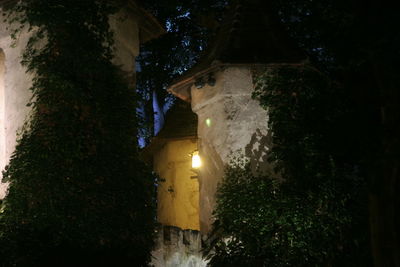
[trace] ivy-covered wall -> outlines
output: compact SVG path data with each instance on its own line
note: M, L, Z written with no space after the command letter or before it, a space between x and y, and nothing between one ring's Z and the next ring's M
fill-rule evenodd
M216 81L215 85L206 85L198 90L194 84L191 88L191 101L192 109L198 116L198 126L199 148L200 154L204 161L199 177L200 191L200 228L203 233L209 233L212 222L212 212L215 206L215 196L217 185L222 179L225 165L229 163L231 156L239 150L252 159L254 169L268 169L268 164L265 157L268 149L268 134L267 111L261 108L258 102L252 98L253 88L253 78L251 68L247 66L229 66L214 73Z
M28 118L31 108L27 106L32 96L30 89L32 82L33 74L25 72L28 70L21 63L23 52L31 35L26 29L20 32L17 41L14 46L11 35L11 31L8 27L8 24L3 22L5 18L4 13L0 11L0 21L2 21L0 29L0 48L4 54L2 63L4 67L1 79L2 87L0 87L2 99L0 111L1 120L0 121L0 145L3 153L0 153L0 169L3 170L15 148L18 133L21 133L24 122ZM7 189L6 184L0 183L0 198L4 197ZM0 178L3 176L0 172ZM16 23L14 26L17 27Z
M138 25L136 17L119 16L117 11L129 8L131 1L104 1L100 0L66 1L29 0L17 2L10 13L5 11L10 30L3 31L1 43L5 55L6 77L5 90L5 99L10 106L4 113L12 112L21 116L11 122L18 127L25 123L16 141L15 130L10 141L17 144L3 173L2 181L9 183L7 195L0 204L0 266L130 266L133 262L137 266L144 266L150 261L155 221L154 196L154 177L150 169L139 159L137 143L138 121L136 110L138 98L134 86L134 60L139 42ZM8 97L14 93L29 112L28 119ZM13 68L19 69L20 73L12 72Z
M226 167L224 178L217 191L217 204L214 212L215 224L209 243L210 266L368 266L372 265L369 250L367 200L367 191L366 184L359 169L359 162L344 161L338 133L344 128L339 127L350 113L345 90L318 70L308 65L281 65L269 67L256 78L254 96L268 112L266 119L272 132L272 146L269 147L268 160L274 168L268 173L252 174L250 162L241 154Z
M0 63L4 64L4 70L0 81L5 85L0 88L3 101L0 111L1 120L0 121L0 142L1 150L5 150L0 155L0 169L3 170L15 148L19 134L22 133L24 122L29 121L29 114L32 108L28 105L32 96L32 92L28 89L31 87L33 77L32 73L27 72L27 68L21 64L22 57L29 38L32 36L32 32L28 32L26 28L19 32L17 40L13 40L11 36L13 29L19 27L18 22L14 22L12 26L2 22L0 29L0 48L3 52L4 58ZM121 69L132 87L135 87L135 58L138 56L140 43L139 36L139 18L134 14L133 10L124 9L110 16L110 23L111 29L114 33L114 50L113 63ZM6 184L1 183L0 188L0 199L5 196L7 187ZM7 17L7 13L0 12L0 21L4 21Z
M5 129L4 124L5 116L4 112L5 110L4 103L5 105L4 92L4 80L5 64L4 59L5 61L5 56L3 51L4 50L0 49L0 169L2 169L4 165L6 149L5 148ZM1 183L0 184L0 192L4 191L3 190L2 187L3 187ZM0 193L0 198L2 198L1 194Z

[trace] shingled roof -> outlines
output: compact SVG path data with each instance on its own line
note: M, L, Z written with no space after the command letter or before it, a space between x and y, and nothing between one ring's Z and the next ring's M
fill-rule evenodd
M191 110L191 106L190 104L179 99L176 99L174 105L167 113L165 118L165 122L163 127L156 137L153 137L150 144L142 150L142 155L143 159L150 163L152 160L152 155L159 149L169 140L193 138L193 139L197 138L197 126L198 122L197 115Z
M197 116L191 109L191 105L177 98L173 107L167 112L164 126L161 130L157 136L157 138L173 138L196 137L197 135Z
M246 0L240 1L238 0L233 2L227 11L224 19L216 35L197 64L173 82L169 89L170 92L185 100L189 100L186 92L195 81L198 78L224 65L242 65L280 63L297 63L306 57L290 41L285 32L276 15L272 14L269 2L271 0Z

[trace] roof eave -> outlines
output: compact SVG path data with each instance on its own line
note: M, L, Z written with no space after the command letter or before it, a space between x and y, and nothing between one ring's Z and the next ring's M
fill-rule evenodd
M130 1L129 2L129 7L139 19L139 29L140 41L141 43L145 43L152 40L157 38L162 35L166 33L165 29L163 27L158 21L151 13L144 9L140 6L133 0L132 0Z
M191 88L197 80L206 76L214 72L230 67L247 67L253 70L258 71L266 68L267 67L290 66L302 66L308 62L306 60L296 63L240 63L242 64L234 63L220 63L210 66L207 68L192 75L188 76L183 76L176 80L172 85L167 88L167 91L179 98L187 102L191 102L191 91L190 93Z
M167 91L179 98L187 102L191 102L191 95L190 90L191 86L195 83L197 79L201 78L209 74L210 73L222 68L228 64L219 63L218 64L214 64L208 67L203 70L196 73L188 76L184 75L175 80L171 86L167 88Z

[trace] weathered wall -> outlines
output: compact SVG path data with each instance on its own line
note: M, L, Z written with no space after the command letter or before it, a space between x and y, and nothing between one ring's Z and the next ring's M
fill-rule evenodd
M29 115L30 108L26 106L32 96L29 90L32 79L32 75L26 73L26 69L20 63L23 52L30 35L30 33L24 31L20 34L15 47L11 47L12 41L6 23L0 23L0 48L4 54L4 64L3 87L0 86L0 102L1 106L0 111L0 169L3 170L15 148L17 136ZM131 15L126 11L122 11L110 18L110 24L115 33L115 58L113 63L121 67L132 87L135 85L135 58L139 52L139 32L137 19ZM6 184L0 183L0 199L4 197L6 192ZM0 21L4 20L2 13L0 10Z
M197 175L191 169L191 158L189 154L197 149L197 139L179 139L177 140L168 140L162 148L154 154L154 160L153 165L156 172L162 180L159 184L157 206L158 222L164 225L174 226L185 229L199 230L199 191L198 180L190 177Z
M135 59L139 52L140 43L139 42L139 32L138 19L134 17L132 13L126 10L122 10L116 14L111 16L109 21L112 31L113 29L115 40L115 57L113 63L118 66L130 77L135 77ZM133 86L135 83L133 79Z
M5 61L5 57L4 53L2 49L0 49L0 173L3 168L5 159L6 152L5 141L5 129L4 125L5 119L5 110L4 87ZM2 189L2 185L0 182L0 200L2 197L2 193L4 190ZM1 173L0 175L0 180L1 178Z
M192 109L198 116L198 126L199 150L204 162L199 178L200 188L200 228L203 233L209 233L212 221L212 214L215 204L215 195L218 183L223 176L224 166L229 163L231 157L239 152L245 154L252 162L254 168L259 167L264 170L267 164L265 164L266 151L260 150L262 146L270 141L268 137L267 112L260 107L259 103L251 98L253 88L252 74L249 67L228 67L215 73L216 82L214 86L207 85L200 89L191 86Z
M20 133L25 120L29 115L30 108L26 106L32 96L29 90L31 84L32 76L26 73L25 69L20 63L22 54L25 46L30 35L30 33L23 31L20 35L15 47L16 48L11 48L12 40L6 28L7 24L1 22L0 27L0 47L4 54L4 71L3 82L4 84L2 92L3 99L1 112L0 116L4 119L1 122L0 140L3 153L0 159L0 169L3 170L9 159L15 147L18 133ZM4 197L6 189L6 184L0 184L0 198ZM0 16L0 20L3 21L3 17Z
M192 230L183 230L176 227L163 226L158 229L157 235L156 246L152 253L153 259L151 265L157 267L204 267L208 264L202 257L202 238L200 232Z

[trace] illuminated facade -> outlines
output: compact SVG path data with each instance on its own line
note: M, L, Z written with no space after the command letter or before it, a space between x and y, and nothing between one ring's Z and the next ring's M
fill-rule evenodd
M305 57L291 46L279 24L279 19L270 14L268 1L262 0L251 1L234 1L229 9L217 35L197 64L180 77L169 87L169 91L179 98L190 103L192 110L198 117L198 140L199 151L203 163L199 173L199 207L200 229L203 234L208 234L211 230L213 219L212 215L215 205L215 196L218 184L224 175L224 168L234 156L244 156L250 161L252 170L262 172L270 170L272 166L267 162L268 150L271 146L271 134L268 127L268 112L259 105L258 101L251 98L254 90L254 79L258 72L282 64L300 64Z
M200 160L198 150L197 127L197 117L190 109L189 105L182 101L178 101L172 109L168 111L164 127L160 132L145 149L144 154L158 176L157 219L160 224L177 227L184 229L199 230L199 187L196 170L199 168Z
M153 138L151 144L144 149L143 156L153 167L158 176L157 189L157 220L160 224L157 246L153 254L153 265L158 266L205 266L201 253L202 237L200 233L199 206L199 182L198 178L202 167L202 160L198 150L197 125L197 116L191 110L190 105L178 99L175 104L167 113L164 126L155 138Z

